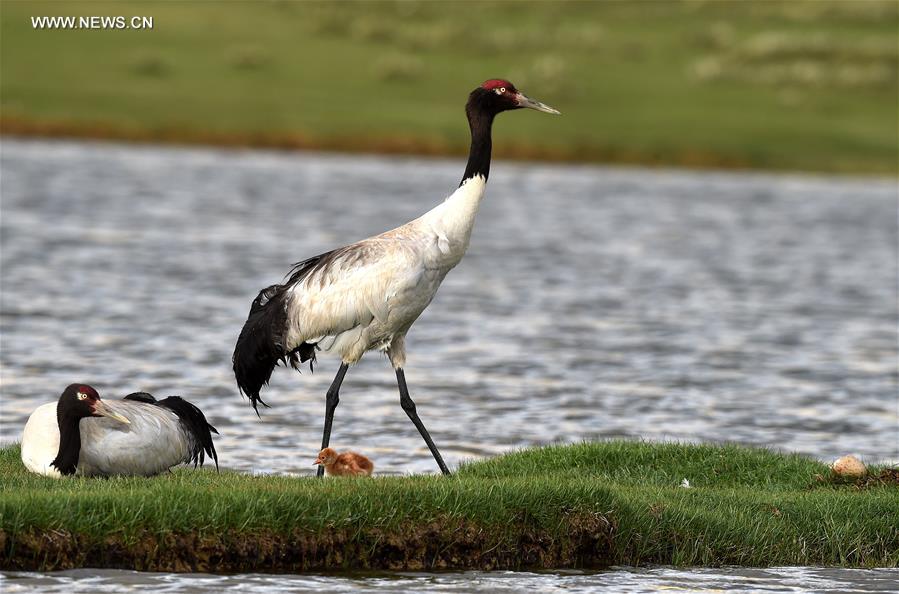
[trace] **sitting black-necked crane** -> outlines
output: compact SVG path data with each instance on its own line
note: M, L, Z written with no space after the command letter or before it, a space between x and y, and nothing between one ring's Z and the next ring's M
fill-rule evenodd
M315 362L317 350L335 353L342 359L339 369L327 392L322 450L328 447L335 408L339 400L339 390L349 367L370 350L386 351L397 377L401 406L419 431L444 475L450 472L417 413L404 378L406 332L432 300L445 275L460 262L467 249L475 217L486 186L491 160L491 127L497 113L526 107L555 115L560 112L519 92L511 82L493 78L472 91L465 107L471 133L470 153L460 186L445 201L413 221L379 235L313 257L295 264L286 281L263 289L254 300L247 320L238 338L233 357L233 368L240 391L247 395L258 415L261 388L267 384L279 360L296 368L304 361Z
M206 455L210 456L219 467L211 433L218 433L197 407L176 395L159 400L144 392L130 394L121 400L101 400L95 388L84 384L72 384L65 389L58 401L39 406L30 416L24 428L20 455L26 468L32 472L54 477L77 474L85 476L149 476L161 473L181 463L203 464Z

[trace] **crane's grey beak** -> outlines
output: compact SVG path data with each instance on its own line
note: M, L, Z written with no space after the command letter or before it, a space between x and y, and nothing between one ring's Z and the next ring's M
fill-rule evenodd
M519 107L535 109L535 110L551 114L561 115L559 111L541 102L531 99L519 92L516 96L516 98Z
M93 410L94 414L107 417L115 420L127 425L131 424L130 420L120 414L109 409L102 401L99 401L94 405Z

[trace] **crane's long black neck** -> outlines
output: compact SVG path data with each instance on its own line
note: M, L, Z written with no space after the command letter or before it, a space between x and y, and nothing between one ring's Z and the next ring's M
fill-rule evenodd
M60 440L59 449L56 457L51 464L59 470L62 475L71 475L75 473L79 459L81 446L80 425L80 418L75 416L65 415L67 416L58 416L58 421L60 436Z
M466 108L471 134L471 143L469 157L460 186L467 180L479 175L486 180L489 176L492 146L491 131L495 113L487 110L470 99Z

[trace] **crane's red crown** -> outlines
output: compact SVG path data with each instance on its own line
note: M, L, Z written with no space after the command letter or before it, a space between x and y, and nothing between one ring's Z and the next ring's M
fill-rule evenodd
M98 393L92 386L85 384L72 384L65 390L64 394L70 394L77 395L78 393L85 394L89 400L99 400L100 398Z
M517 90L513 84L510 81L502 79L490 79L481 84L481 88L488 90L493 90L499 88L504 88L508 91L512 92L516 92Z
M99 395L97 391L92 387L88 385L80 385L78 391L87 395L89 399L99 399Z

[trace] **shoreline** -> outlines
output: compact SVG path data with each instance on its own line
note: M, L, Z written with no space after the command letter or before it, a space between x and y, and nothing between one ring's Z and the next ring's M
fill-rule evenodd
M63 530L16 534L14 552L9 545L10 535L0 528L0 550L4 551L4 560L0 567L4 571L54 571L90 567L178 573L227 573L240 572L297 573L317 571L389 570L393 571L480 570L538 570L559 568L600 569L611 566L611 541L614 526L602 516L589 517L577 516L569 523L570 538L562 540L545 531L531 529L522 523L514 528L517 537L510 541L495 539L491 529L468 521L445 517L423 525L407 524L392 530L332 528L321 531L295 530L286 534L265 530L242 531L232 530L223 533L181 532L153 533L149 531L130 537L112 534L99 541Z
M323 137L296 132L238 131L228 132L197 129L131 127L102 122L83 122L72 120L40 120L4 115L0 120L0 137L31 139L90 140L129 143L147 145L295 151L312 151L330 153L424 157L465 157L468 145L448 142L444 139L413 135L387 137L343 136ZM841 177L871 177L894 179L898 171L883 168L822 167L818 169L798 169L763 159L752 161L740 156L712 153L698 149L650 152L610 146L568 147L551 147L519 143L494 146L494 158L501 159L579 165L624 166L673 170L810 175L831 175Z
M525 449L491 459L465 464L448 478L437 475L320 480L183 468L158 477L69 478L60 480L30 474L22 467L18 445L0 449L0 570L50 571L83 567L183 572L284 572L374 570L522 570L597 569L615 565L724 566L780 566L899 567L899 469L872 469L869 478L842 482L830 476L828 465L808 458L742 446L610 441Z

